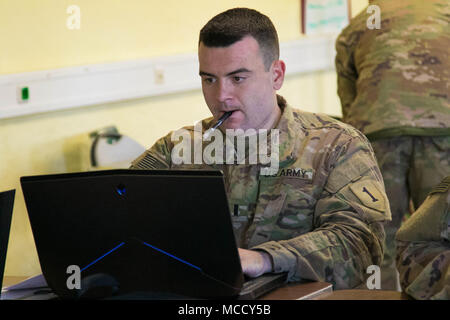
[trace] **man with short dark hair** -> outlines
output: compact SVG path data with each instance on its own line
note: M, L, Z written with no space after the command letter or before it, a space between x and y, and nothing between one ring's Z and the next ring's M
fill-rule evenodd
M366 138L353 128L329 117L300 111L289 106L283 98L275 93L284 84L285 64L279 58L278 36L272 23L268 17L254 10L243 8L235 8L222 13L211 19L201 31L198 52L203 95L213 117L188 127L172 132L160 139L148 150L132 163L132 168L211 169L222 170L237 244L244 273L253 278L267 272L288 272L288 281L312 280L331 282L336 289L360 286L366 277L366 267L382 262L384 233L382 222L390 218L389 206L384 190L383 182L371 148ZM214 220L214 210L209 218Z

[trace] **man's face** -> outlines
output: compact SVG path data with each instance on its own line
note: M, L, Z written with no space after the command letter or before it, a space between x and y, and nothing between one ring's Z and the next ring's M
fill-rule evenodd
M232 115L221 125L222 129L271 129L276 123L280 115L280 111L276 101L276 91L281 87L284 77L284 63L278 60L272 63L270 70L266 71L258 42L252 37L248 36L227 47L206 47L202 42L199 47L199 53L200 75L202 79L202 88L205 100L213 116L217 121L226 111L233 111Z

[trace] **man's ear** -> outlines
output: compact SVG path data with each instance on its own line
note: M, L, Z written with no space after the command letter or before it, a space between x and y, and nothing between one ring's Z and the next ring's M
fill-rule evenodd
M275 60L272 64L271 69L273 85L273 89L275 90L279 90L281 88L284 81L285 72L286 68L285 63L281 60Z

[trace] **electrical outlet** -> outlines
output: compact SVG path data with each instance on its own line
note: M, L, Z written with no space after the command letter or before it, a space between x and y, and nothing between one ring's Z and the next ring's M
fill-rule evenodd
M160 84L160 85L164 84L165 80L165 76L163 68L159 67L156 67L154 70L154 74L155 84Z
M29 101L30 93L29 87L27 86L21 86L17 88L17 101L20 103L25 103Z

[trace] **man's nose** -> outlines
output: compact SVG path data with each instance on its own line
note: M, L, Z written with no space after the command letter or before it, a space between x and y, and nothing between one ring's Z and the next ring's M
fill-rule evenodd
M217 100L221 103L225 103L231 100L232 98L233 90L232 85L225 80L219 80L218 83L216 91L216 96Z

